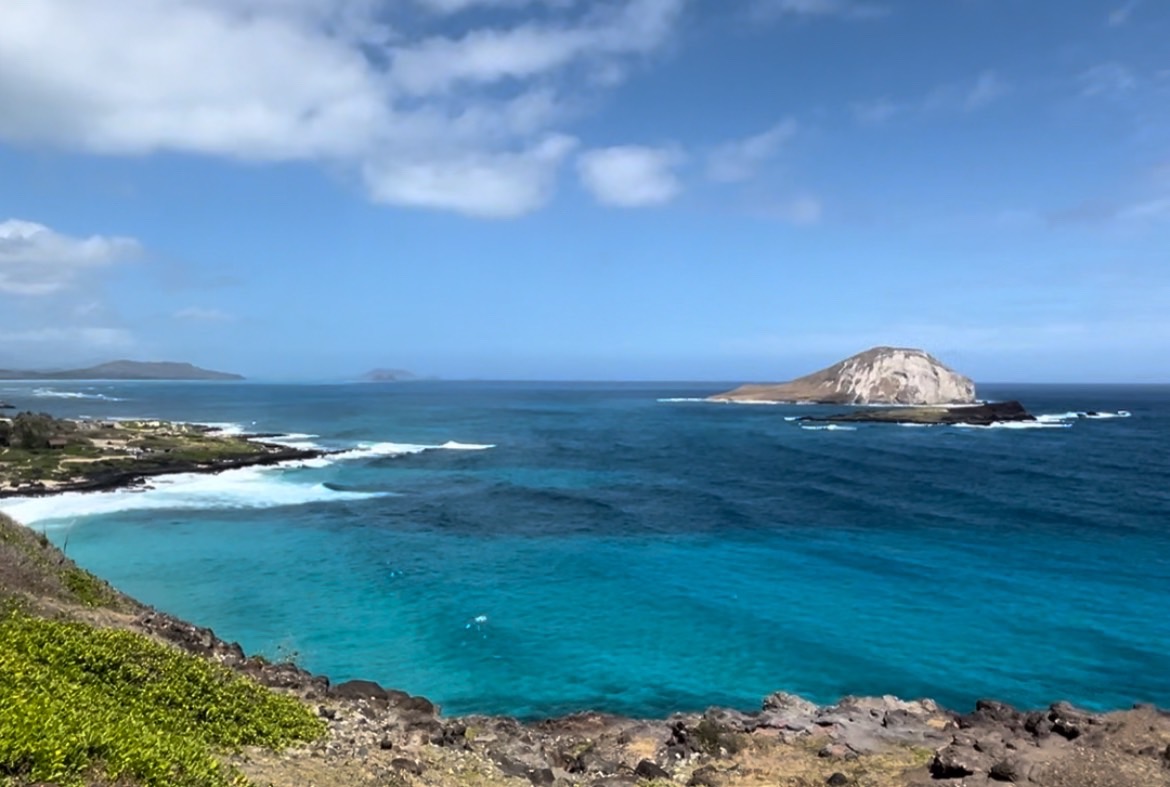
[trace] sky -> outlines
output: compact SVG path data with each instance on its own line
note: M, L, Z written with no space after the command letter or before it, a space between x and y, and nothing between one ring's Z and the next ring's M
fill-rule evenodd
M922 347L979 381L1170 383L1170 1L1154 0L108 0L4 0L0 5L0 368L55 368L124 358L185 361L271 380L348 379L379 366L450 378L778 381L879 344Z

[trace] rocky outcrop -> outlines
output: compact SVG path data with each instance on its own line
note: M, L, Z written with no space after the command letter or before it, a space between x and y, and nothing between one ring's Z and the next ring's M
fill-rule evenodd
M806 402L830 404L852 404L943 405L975 402L975 385L970 379L957 373L926 352L918 349L876 347L845 359L829 367L786 383L770 384L749 384L709 398L714 401L743 402Z
M800 417L798 421L820 423L848 423L867 422L890 423L907 423L923 425L951 425L960 424L976 426L989 426L997 423L1014 422L1029 422L1037 420L1017 400L966 406L944 407L911 407L884 409L865 409L836 414Z

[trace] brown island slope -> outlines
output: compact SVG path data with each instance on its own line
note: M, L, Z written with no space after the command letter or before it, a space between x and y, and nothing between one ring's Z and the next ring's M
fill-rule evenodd
M93 784L109 787L220 787L245 783L283 787L473 787L544 785L604 787L844 786L1045 785L1052 787L1170 787L1170 715L1149 706L1107 714L1088 713L1064 704L1027 713L987 700L965 715L942 709L929 700L848 697L825 707L782 692L766 697L759 711L747 713L719 708L646 721L589 712L528 724L501 717L446 717L427 699L359 680L336 684L289 664L274 664L217 638L211 631L148 608L76 566L45 537L0 515L0 786ZM37 447L30 456L61 450Z
M1035 420L1019 402L980 403L976 401L974 383L923 350L907 348L875 347L847 358L821 370L785 383L749 384L709 397L709 401L739 403L794 403L840 405L892 405L889 409L870 407L839 414L809 416L799 420L827 422L872 422L987 425L995 422Z

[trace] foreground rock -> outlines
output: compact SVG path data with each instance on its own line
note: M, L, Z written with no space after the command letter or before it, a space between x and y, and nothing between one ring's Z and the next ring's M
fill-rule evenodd
M832 423L855 423L859 422L902 423L925 425L951 425L960 424L978 426L989 426L997 423L1014 422L1032 422L1036 420L1017 400L955 407L911 407L884 409L866 409L831 415L800 417L801 422Z
M850 357L822 370L786 383L772 384L749 384L709 398L714 401L743 402L805 402L831 404L870 404L937 405L968 403L975 401L975 385L970 379L957 373L923 350L886 347L876 347Z

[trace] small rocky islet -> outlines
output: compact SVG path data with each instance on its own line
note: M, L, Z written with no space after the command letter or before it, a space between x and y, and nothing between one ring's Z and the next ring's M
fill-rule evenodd
M1036 421L1019 401L983 402L977 401L974 381L955 371L924 350L881 346L858 353L821 370L785 383L749 384L708 397L708 401L727 403L751 403L848 405L857 408L846 412L803 416L794 420L815 423L895 423L925 425L952 425L989 426L997 423Z

